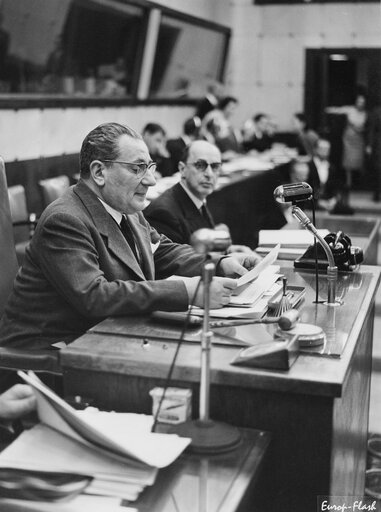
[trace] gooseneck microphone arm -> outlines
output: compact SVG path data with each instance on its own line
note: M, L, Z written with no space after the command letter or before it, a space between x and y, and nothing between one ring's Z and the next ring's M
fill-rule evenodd
M331 249L328 244L320 234L316 228L306 214L297 206L293 204L292 209L292 214L301 224L304 228L310 231L319 242L323 248L327 257L328 261L327 273L328 289L328 296L327 305L336 305L336 286L338 271Z

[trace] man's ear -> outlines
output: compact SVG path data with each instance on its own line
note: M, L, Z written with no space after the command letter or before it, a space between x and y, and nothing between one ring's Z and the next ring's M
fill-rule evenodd
M178 169L180 173L180 174L182 177L185 169L185 165L184 162L180 161L179 161L178 165Z
M105 177L104 173L105 167L104 163L99 160L95 160L91 162L90 167L90 174L93 180L99 187L103 187L105 183Z

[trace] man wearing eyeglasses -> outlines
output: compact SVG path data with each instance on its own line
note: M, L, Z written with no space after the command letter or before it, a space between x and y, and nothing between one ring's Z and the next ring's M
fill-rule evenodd
M107 123L92 130L84 139L80 154L80 181L60 198L49 205L42 215L28 249L0 324L0 345L34 348L61 347L63 342L68 343L106 317L148 313L154 310L178 311L186 310L193 299L196 305L202 305L202 287L197 287L204 256L195 253L191 247L176 244L152 228L141 213L146 205L147 188L155 184L155 164L151 160L147 147L139 134L126 126L115 123ZM211 304L213 308L226 305L236 284L234 279L218 277L213 280L211 288ZM244 273L256 263L254 259L242 256L241 261L226 257L217 262L219 276L236 276ZM166 280L170 275L181 275L182 279ZM209 187L205 180L201 187Z
M214 191L221 168L221 153L216 146L206 141L193 141L185 150L179 163L179 170L181 177L180 182L166 191L151 203L143 213L152 226L156 228L158 232L164 234L173 241L179 243L188 243L192 234L199 229L220 227L215 225L213 218L208 209L206 199ZM227 252L245 252L259 259L248 247L240 245L232 245ZM224 225L222 229L229 229Z

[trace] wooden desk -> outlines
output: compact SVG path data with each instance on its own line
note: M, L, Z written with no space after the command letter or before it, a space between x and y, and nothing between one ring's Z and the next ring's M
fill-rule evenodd
M229 364L238 351L237 347L215 346L212 354L211 377L211 417L243 427L256 428L272 432L272 440L259 486L262 492L260 503L263 511L284 510L305 512L316 510L316 495L363 495L364 489L373 327L375 294L380 280L380 268L363 266L361 275L345 274L340 277L339 285L344 291L344 306L334 308L312 302L314 298L314 279L312 274L295 272L292 268L281 269L288 276L290 284L304 284L306 288L306 300L302 312L302 321L319 324L333 340L346 342L341 358L320 357L312 354L301 354L291 369L285 372L234 367ZM143 338L125 336L120 334L98 334L94 332L85 334L61 352L66 394L77 394L92 398L97 406L124 411L151 412L151 400L147 392L155 386L163 384L177 343L164 340L150 340L148 346L143 343ZM198 411L198 401L200 348L195 343L182 345L173 377L173 385L191 387L193 391L193 412ZM129 319L115 319L115 333L128 326Z
M264 456L270 440L270 435L263 432L246 429L241 429L242 441L239 447L232 451L224 454L205 456L190 454L185 454L168 468L160 471L154 486L145 490L136 503L130 503L140 512L255 512L254 508L247 501L249 496L255 491L255 487Z

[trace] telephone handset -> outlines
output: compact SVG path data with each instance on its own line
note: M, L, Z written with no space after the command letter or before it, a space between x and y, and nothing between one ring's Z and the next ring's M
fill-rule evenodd
M337 267L339 271L350 271L355 269L357 265L361 264L363 262L364 258L363 252L361 248L352 245L351 239L341 231L334 233L330 233L324 237L331 249ZM314 245L311 245L301 257L294 261L295 268L314 269L315 267L315 252ZM328 262L324 250L318 242L317 246L318 262L318 269L324 269L328 266Z

